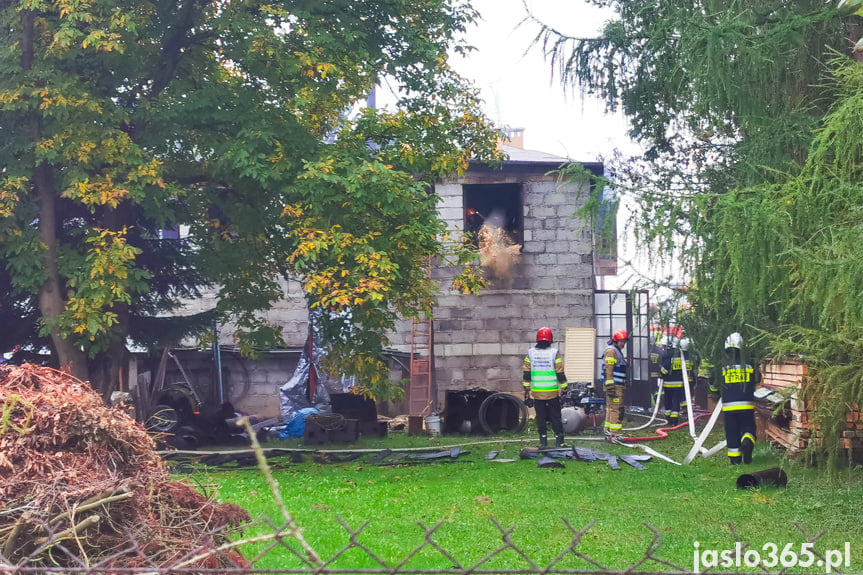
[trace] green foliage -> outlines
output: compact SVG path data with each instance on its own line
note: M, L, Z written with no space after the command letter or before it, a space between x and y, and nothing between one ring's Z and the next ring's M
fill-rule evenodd
M648 147L644 158L611 158L612 183L617 191L640 206L631 223L637 241L656 258L676 261L692 280L685 293L690 309L679 318L710 364L722 364L722 341L730 331L741 331L754 355L803 354L812 369L808 394L815 401L820 425L830 433L822 446L835 457L846 404L858 403L863 360L855 351L863 315L863 261L860 257L861 173L863 65L847 56L856 38L849 43L845 32L859 25L858 2L766 2L669 0L615 3L596 0L595 4L617 8L617 16L596 39L569 39L544 26L535 40L543 45L563 80L604 98L610 108L621 108L631 121L631 134Z
M559 180L568 184L587 182L587 192L585 200L574 215L600 231L600 244L597 248L597 253L614 255L617 248L612 248L616 242L616 221L618 205L617 200L605 198L605 193L610 184L609 179L603 176L598 176L579 163L570 163L553 172L558 176ZM578 195L582 193L579 187Z
M219 286L219 320L237 325L236 339L246 353L281 342L282 332L259 314L282 296L284 281L302 281L310 305L350 311L353 321L330 327L339 371L361 375L368 388L387 388L380 351L396 318L428 311L435 293L424 268L432 256L468 263L468 257L445 238L435 214L435 198L424 191L435 178L463 171L471 158L494 159L496 133L481 113L477 93L449 68L448 51L469 52L456 38L477 16L462 0L254 3L189 0L173 3L87 1L80 3L15 0L0 7L0 178L0 254L21 299L35 298L60 363L72 363L80 376L83 349L94 364L129 338L163 344L201 328L200 317L157 333L160 317L171 313L206 286ZM402 89L391 111L355 111L384 76ZM189 225L189 243L158 241L158 229ZM470 292L481 284L468 267L458 286Z

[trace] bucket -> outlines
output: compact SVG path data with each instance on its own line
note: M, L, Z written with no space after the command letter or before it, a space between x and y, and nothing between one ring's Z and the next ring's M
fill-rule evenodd
M429 435L433 436L437 436L441 435L441 421L440 417L436 416L430 416L425 419L425 425Z

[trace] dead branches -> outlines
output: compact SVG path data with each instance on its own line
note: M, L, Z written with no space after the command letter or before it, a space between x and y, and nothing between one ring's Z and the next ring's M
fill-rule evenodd
M155 444L144 428L121 410L107 407L89 385L61 372L31 364L0 370L0 551L7 562L33 566L63 563L79 565L108 561L111 567L133 567L143 565L170 565L179 561L187 562L189 556L206 555L206 567L236 566L243 558L215 551L230 540L224 528L249 521L248 513L233 505L216 503L187 484L171 481L166 466L155 451ZM131 537L136 546L128 552L116 552L127 548ZM62 545L64 553L51 551Z

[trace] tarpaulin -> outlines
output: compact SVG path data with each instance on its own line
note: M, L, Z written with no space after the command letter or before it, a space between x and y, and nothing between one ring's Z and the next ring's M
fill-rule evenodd
M306 344L292 376L280 389L280 404L282 420L289 423L298 409L314 407L321 413L331 412L330 390L346 393L355 385L354 377L331 377L320 369L320 363L327 354L319 325L322 312L318 309L309 312L309 329Z

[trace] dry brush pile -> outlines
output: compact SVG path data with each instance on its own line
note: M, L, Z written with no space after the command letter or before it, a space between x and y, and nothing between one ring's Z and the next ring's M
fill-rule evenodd
M120 409L108 408L88 384L53 369L28 364L0 369L0 561L29 567L56 566L140 567L193 566L212 568L242 564L244 559L235 552L216 552L216 548L229 542L230 529L250 520L246 511L234 505L216 503L187 484L170 480L167 469L145 429Z

